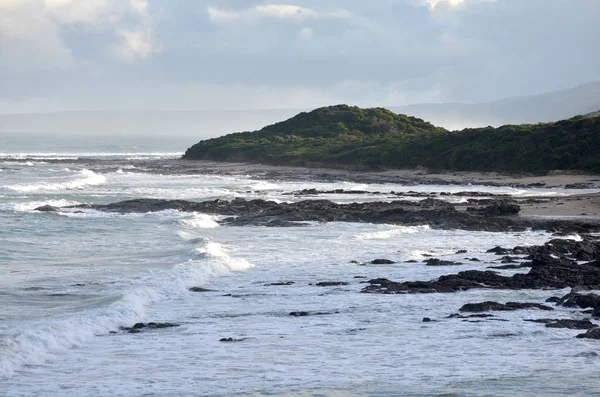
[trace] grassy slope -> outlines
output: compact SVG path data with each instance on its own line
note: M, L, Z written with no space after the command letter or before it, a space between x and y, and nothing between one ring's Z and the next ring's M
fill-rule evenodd
M298 165L361 168L395 168L423 166L435 169L486 171L543 172L555 169L576 169L600 173L600 117L590 118L579 117L554 123L481 128L450 132L419 119L403 115L397 115L383 108L367 109L338 105L300 114L288 120L264 128L258 131L232 134L200 142L189 149L184 155L185 159L256 162L278 165Z

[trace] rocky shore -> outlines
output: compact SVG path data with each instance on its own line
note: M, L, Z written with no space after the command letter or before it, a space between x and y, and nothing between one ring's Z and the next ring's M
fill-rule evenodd
M547 327L587 330L585 333L577 334L576 338L600 339L600 329L596 322L600 320L600 295L589 291L600 291L600 241L595 236L586 236L580 241L561 239L554 239L541 246L505 248L497 247L488 250L498 255L513 254L523 267L530 269L528 273L503 276L493 271L470 270L442 276L434 280L397 282L382 278L368 280L361 292L372 294L410 294L433 293L454 293L471 289L540 290L557 290L570 287L571 292L561 297L552 297L543 302L510 302L504 303L489 301L464 304L459 310L460 313L479 313L471 315L453 314L447 318L457 318L468 319L476 317L481 321L495 317L491 312L531 309L553 312L552 306L571 309L574 319L552 318L528 320L543 324ZM433 320L426 317L425 323Z
M432 228L489 231L521 231L527 229L538 229L558 233L588 233L600 231L600 219L579 218L571 219L559 219L544 217L518 216L522 203L532 199L518 201L513 199L500 197L484 198L470 198L465 203L453 204L436 198L428 197L418 201L398 200L343 204L336 203L329 200L306 200L290 203L280 203L260 199L248 200L239 198L229 201L220 199L200 202L182 200L136 199L118 202L105 205L91 204L63 207L70 210L91 209L110 212L127 213L143 213L167 210L176 210L184 212L198 212L217 215L228 216L220 221L223 225L242 226L248 225L277 227L298 226L305 222L362 222L383 224L414 225L429 224ZM37 211L59 211L62 209L50 206L37 207Z

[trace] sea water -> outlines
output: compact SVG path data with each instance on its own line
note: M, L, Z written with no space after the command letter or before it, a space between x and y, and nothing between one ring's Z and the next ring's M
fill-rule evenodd
M523 318L577 318L577 314L558 308L553 313L530 311L499 313L494 321L466 321L446 318L464 304L488 300L539 302L569 291L532 291L474 290L450 294L382 295L360 294L366 280L382 277L400 281L433 279L444 274L470 269L484 270L498 259L485 251L495 246L537 245L553 238L546 232L491 233L432 229L428 225L408 226L331 222L281 228L220 226L218 215L172 211L124 214L108 213L87 209L63 209L56 213L34 211L41 205L65 206L88 203L109 203L134 197L197 200L260 198L279 202L318 198L344 202L399 199L398 192L432 192L483 191L523 196L573 194L565 189L521 189L492 186L412 186L328 181L259 179L252 175L203 173L201 163L194 174L159 173L144 166L181 156L181 152L165 151L162 147L76 148L58 145L48 150L16 144L0 153L0 395L21 396L342 395L600 395L598 342L573 338L579 331L546 328ZM180 326L132 334L120 330L138 322L171 322ZM297 196L290 193L313 188L320 190L346 189L396 194L340 194ZM451 268L426 266L421 262L429 256L465 263ZM390 265L367 264L378 257L398 262ZM318 287L320 281L342 281L348 285ZM303 317L289 316L295 310L322 314ZM190 287L208 288L209 292L189 292ZM507 276L521 270L499 271ZM220 342L221 338L232 338L238 342ZM464 260L476 256L480 262ZM425 316L436 321L423 322Z

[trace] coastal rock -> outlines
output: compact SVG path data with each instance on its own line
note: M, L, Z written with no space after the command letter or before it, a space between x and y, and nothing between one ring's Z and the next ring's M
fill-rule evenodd
M289 286L295 284L295 282L291 281L285 281L281 282L277 282L264 284L264 286Z
M225 337L218 340L221 342L239 342L249 339L247 338L237 338L229 337Z
M214 291L214 290L201 287L192 287L188 289L191 292L209 292Z
M582 338L600 340L600 327L596 327L596 328L589 329L586 333L576 335L577 338Z
M56 212L60 211L60 208L58 207L53 206L49 205L44 205L34 209L35 211L46 212Z
M446 317L449 318L468 319L471 318L486 318L495 317L494 315L488 314L479 314L463 315L456 313L455 313L448 316Z
M584 320L562 319L537 319L531 320L527 319L526 321L545 324L546 327L551 328L560 328L571 329L586 330L598 327L597 325L586 319Z
M65 208L84 208L110 212L127 213L142 213L175 210L186 212L196 212L229 216L219 222L226 225L243 226L248 225L278 227L305 225L307 221L328 222L358 222L415 225L429 224L432 228L492 231L518 231L530 228L557 231L585 232L600 231L600 222L573 220L558 220L505 216L516 210L512 204L497 200L492 205L469 212L456 210L461 204L440 203L424 206L411 201L397 200L390 202L370 202L341 204L326 200L308 200L290 203L281 203L259 199L248 200L239 198L229 201L218 199L210 201L194 202L183 200L137 199L123 201L105 205L93 204L84 204ZM507 250L504 255L510 254Z
M376 259L369 262L372 264L378 265L385 264L395 264L396 262L392 260L386 259Z
M565 307L570 307L572 308L577 307L586 309L587 308L600 308L600 296L595 294L583 294L572 292L560 298L557 304Z
M553 310L552 308L547 306L535 303L511 302L504 304L496 302L490 301L485 301L487 302L464 304L459 310L461 312L473 312L496 311L510 311L526 309L536 309L549 311Z
M159 323L155 322L143 323L135 323L132 327L121 327L120 329L127 332L132 333L138 333L143 330L154 329L159 329L177 327L181 325L173 323Z
M453 266L462 265L462 263L437 259L438 258L430 258L423 262L425 262L427 266Z
M311 316L318 315L316 316L322 315L337 314L340 312L320 312L302 311L295 311L289 313L289 316L296 317L302 317Z
M323 282L318 282L314 285L321 287L336 286L341 286L350 284L348 282L336 281L325 281Z
M502 216L517 215L520 211L520 206L516 204L512 201L506 200L499 200L489 205L478 210L479 213L492 216Z

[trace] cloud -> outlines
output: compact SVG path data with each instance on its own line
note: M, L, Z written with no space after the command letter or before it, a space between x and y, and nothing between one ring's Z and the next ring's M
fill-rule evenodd
M44 70L59 70L76 67L82 60L78 58L78 51L86 53L85 63L92 61L105 62L107 53L114 60L128 62L142 61L160 52L161 47L154 42L152 21L147 0L0 0L0 69L21 74ZM87 50L83 43L88 39L93 40L95 51Z
M140 60L144 60L156 53L160 52L161 49L153 44L151 33L146 30L129 31L127 30L118 30L117 35L120 39L119 43L115 46L115 51L117 58L130 63Z
M282 4L267 4L265 5L258 5L252 8L241 10L230 10L209 6L207 10L209 17L213 22L218 23L245 22L255 22L264 19L299 21L326 19L347 19L352 16L347 10L325 11L317 11L313 9L294 5Z
M310 28L304 28L300 30L298 34L300 38L307 40L311 39L312 38L314 33L312 29Z
M455 9L472 4L476 3L487 2L493 2L497 0L420 0L423 4L423 2L432 10L437 10L441 8L448 9Z

